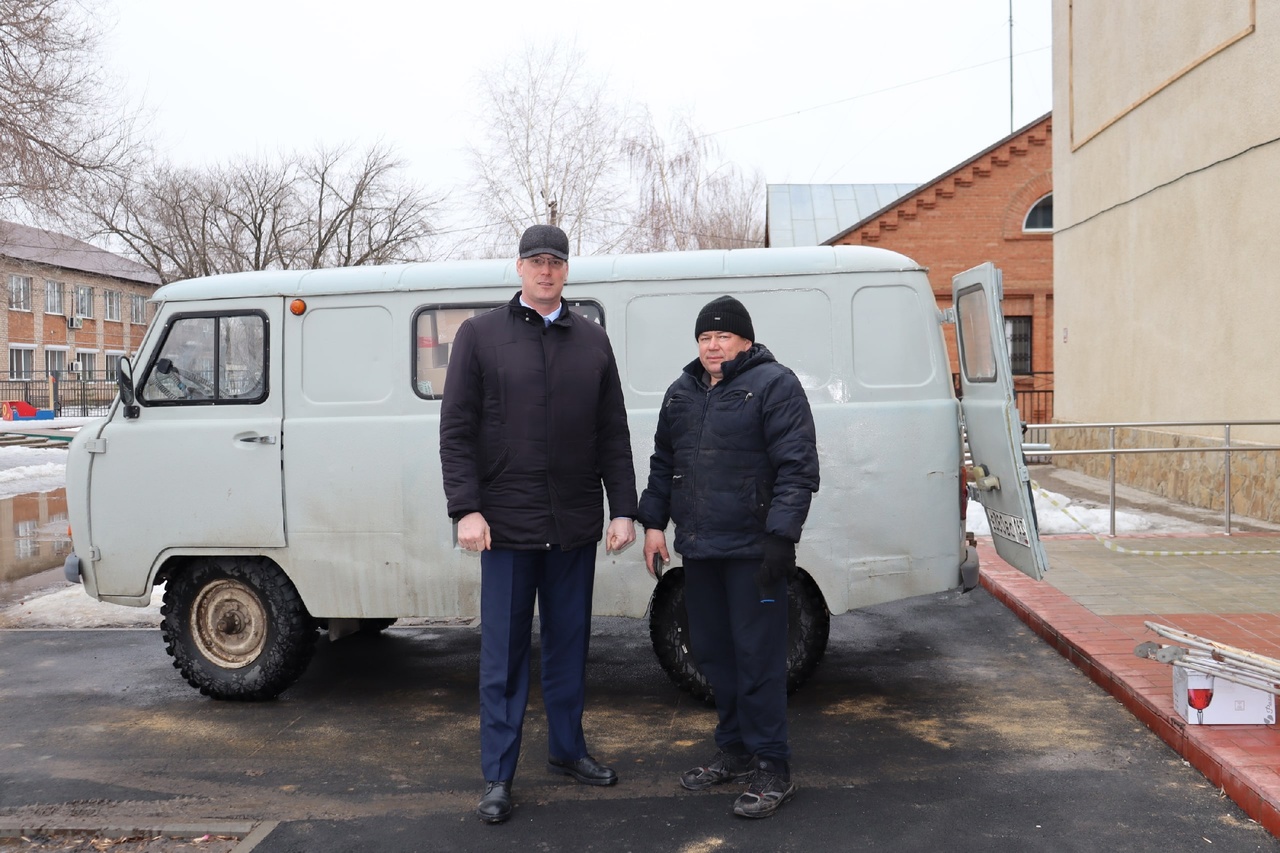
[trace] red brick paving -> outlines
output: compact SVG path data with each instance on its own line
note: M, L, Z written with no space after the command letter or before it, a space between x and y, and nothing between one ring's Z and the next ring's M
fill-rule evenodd
M1188 726L1172 706L1172 666L1135 657L1133 647L1144 641L1168 642L1146 628L1143 622L1152 621L1272 657L1280 657L1280 615L1264 613L1097 615L1048 583L1032 580L999 559L988 538L979 540L982 585L1040 636L1119 701L1272 834L1280 837L1280 728L1274 725Z

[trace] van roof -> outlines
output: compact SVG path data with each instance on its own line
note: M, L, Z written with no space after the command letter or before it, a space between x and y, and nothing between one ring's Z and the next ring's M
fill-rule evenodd
M154 301L181 301L270 296L285 297L392 291L442 290L501 286L518 289L520 285L513 259L428 262L396 265L351 267L315 270L272 270L229 274L178 281L156 290ZM579 256L571 259L568 286L615 281L675 281L693 279L805 275L837 272L914 271L923 269L915 262L897 252L866 246L832 246L698 251L621 255Z

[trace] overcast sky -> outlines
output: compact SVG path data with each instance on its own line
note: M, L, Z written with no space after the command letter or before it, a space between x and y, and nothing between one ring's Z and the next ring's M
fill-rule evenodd
M387 141L411 164L413 175L439 191L459 188L468 180L463 148L474 137L478 77L530 42L573 41L618 97L650 107L665 128L665 117L681 109L718 142L725 158L746 169L758 168L768 183L923 182L1006 136L1010 129L1009 0L781 0L654 0L642 5L562 0L522 3L505 0L448 0L444 2L290 0L105 0L110 16L105 59L134 99L143 99L151 112L151 134L174 161L193 164L326 143ZM1013 0L1014 125L1023 126L1051 109L1050 0Z

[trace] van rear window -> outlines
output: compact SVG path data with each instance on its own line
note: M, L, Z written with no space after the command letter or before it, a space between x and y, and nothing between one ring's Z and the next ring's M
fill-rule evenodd
M439 399L443 397L450 351L458 329L468 319L503 306L498 304L429 306L418 311L415 320L414 385L417 395L427 399ZM603 311L598 303L587 301L568 301L569 310L599 325L604 325Z

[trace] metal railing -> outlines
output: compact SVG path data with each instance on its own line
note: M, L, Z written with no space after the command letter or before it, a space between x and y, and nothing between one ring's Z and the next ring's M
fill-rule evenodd
M52 410L57 417L93 417L105 415L117 393L115 377L105 370L72 372L68 371L34 372L18 377L0 378L0 402L22 402L37 410Z
M1280 451L1280 445L1249 444L1245 445L1231 444L1231 430L1233 426L1280 426L1280 420L1235 420L1224 421L1093 423L1028 424L1027 429L1028 436L1034 431L1050 432L1054 430L1077 429L1108 429L1108 447L1101 449L1051 450L1047 444L1024 443L1024 456L1044 457L1102 455L1109 455L1109 536L1116 536L1116 458L1121 455L1164 453L1224 453L1224 533L1231 536L1232 518L1232 470L1231 461L1233 452ZM1219 446L1161 447L1116 447L1117 429L1156 429L1170 427L1222 427L1224 435L1223 444ZM1206 436L1186 435L1186 438L1206 440Z

